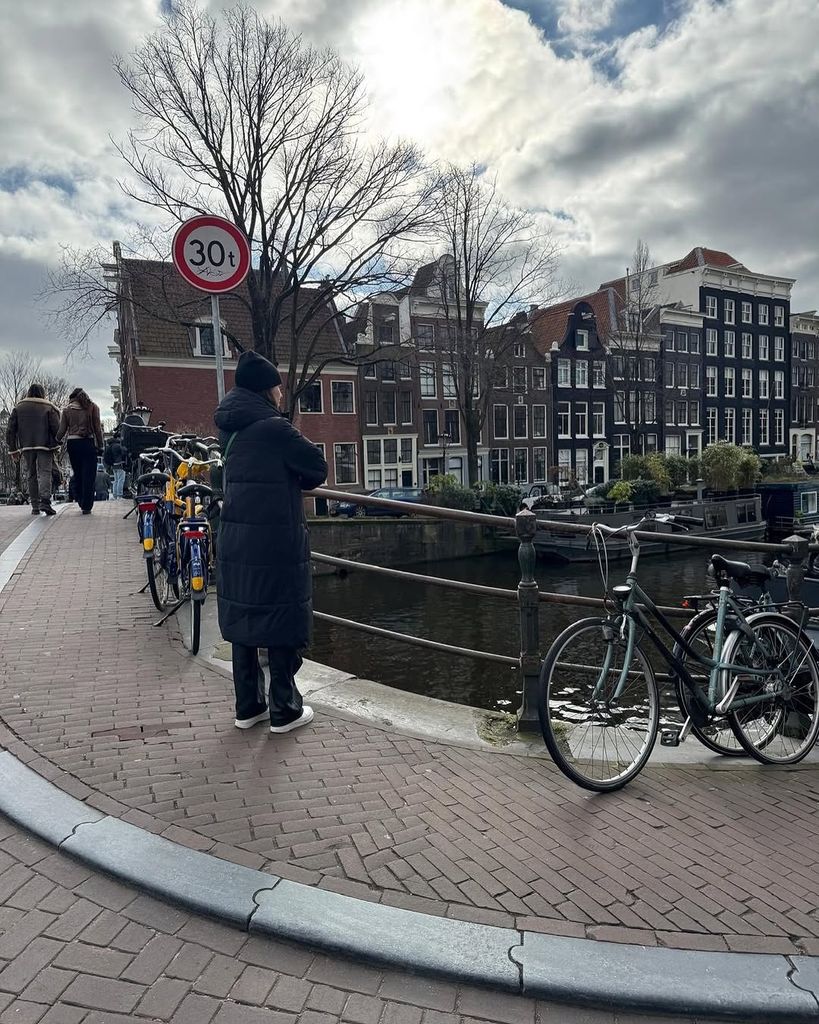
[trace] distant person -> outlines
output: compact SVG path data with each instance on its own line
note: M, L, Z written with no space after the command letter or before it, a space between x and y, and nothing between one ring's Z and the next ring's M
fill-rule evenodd
M99 409L82 388L74 388L69 397L69 405L62 411L57 438L61 441L65 439L69 458L72 466L75 498L84 515L90 514L93 507L97 468L97 455L103 453L103 436Z
M312 586L309 539L304 517L302 491L322 484L327 476L327 464L319 449L296 430L279 410L282 397L281 378L274 364L253 351L241 353L235 372L235 387L225 396L214 417L225 454L224 495L218 539L218 615L222 636L232 644L232 661L236 701L235 727L245 729L267 720L273 733L284 733L310 722L314 713L303 701L294 679L302 663L301 652L310 642L312 619ZM257 648L268 650L270 684L267 696Z
M41 511L50 516L57 514L51 503L52 489L52 473L54 466L54 453L59 447L57 439L60 415L56 407L45 398L45 388L34 382L28 389L27 396L15 406L9 418L7 429L7 446L14 459L22 459L27 478L29 497L32 515L39 515Z
M111 472L113 476L113 484L112 497L116 500L123 498L125 478L125 450L121 443L118 428L106 446L103 458L105 465Z

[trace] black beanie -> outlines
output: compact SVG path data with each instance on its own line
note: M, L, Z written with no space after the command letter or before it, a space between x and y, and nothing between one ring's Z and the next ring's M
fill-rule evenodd
M254 351L245 351L240 355L235 372L235 384L246 389L257 392L265 391L281 385L282 381L279 372L271 362L261 355Z

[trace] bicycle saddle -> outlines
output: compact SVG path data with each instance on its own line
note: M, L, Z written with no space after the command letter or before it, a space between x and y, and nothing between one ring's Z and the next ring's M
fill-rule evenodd
M771 570L764 566L751 567L748 563L729 560L715 553L711 558L711 564L717 573L721 573L734 580L741 585L761 585L772 577Z
M137 484L159 484L168 482L171 478L167 473L155 470L137 477Z
M209 496L213 495L213 489L206 485L196 482L192 482L185 485L177 490L177 496L184 499L192 495L197 494Z

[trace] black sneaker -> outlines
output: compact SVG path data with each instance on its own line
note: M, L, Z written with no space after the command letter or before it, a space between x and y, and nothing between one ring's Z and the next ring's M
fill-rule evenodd
M57 514L56 510L50 505L44 505L40 510L47 516L53 516Z

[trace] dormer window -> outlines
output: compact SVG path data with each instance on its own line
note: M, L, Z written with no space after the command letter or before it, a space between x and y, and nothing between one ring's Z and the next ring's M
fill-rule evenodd
M586 330L577 329L576 332L576 349L579 351L588 351L589 347L589 332Z
M215 353L214 335L212 321L208 320L196 324L194 331L194 356L214 358ZM225 322L221 321L222 333L223 357L232 358L225 334Z

